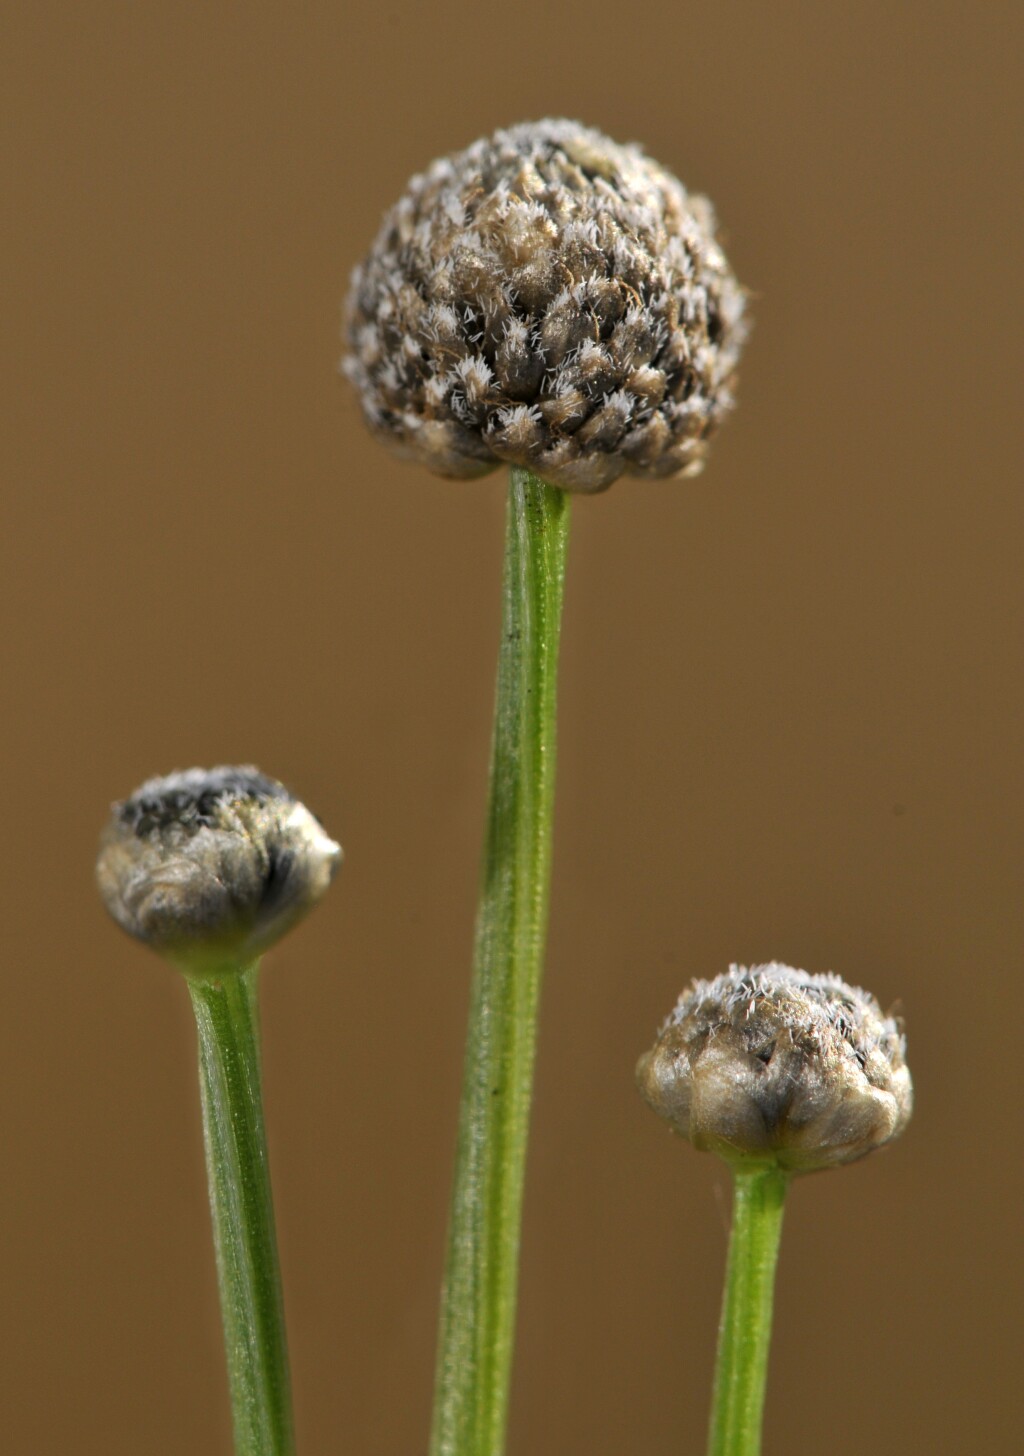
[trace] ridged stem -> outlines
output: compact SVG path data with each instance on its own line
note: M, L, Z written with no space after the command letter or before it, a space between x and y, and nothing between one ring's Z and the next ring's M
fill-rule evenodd
M775 1273L788 1176L777 1168L761 1166L752 1168L735 1167L733 1212L715 1377L708 1451L710 1456L759 1456L772 1312Z
M507 511L502 620L487 824L448 1247L439 1336L431 1456L500 1456L504 1448L514 1330L521 1207L535 1049L537 1009L548 908L555 759L556 676L570 499L521 468L512 468Z
M294 1449L290 1387L283 1308L262 1107L257 991L258 965L227 969L222 978L187 978L198 1029L201 1098L208 1181L233 1420L236 1456L292 1456Z

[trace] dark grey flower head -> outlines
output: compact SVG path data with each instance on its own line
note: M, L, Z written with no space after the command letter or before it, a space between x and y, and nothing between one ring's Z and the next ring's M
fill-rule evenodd
M661 477L700 470L712 431L730 408L738 356L746 333L744 297L715 238L715 218L708 200L692 194L635 146L621 146L575 122L551 119L498 132L412 178L404 196L386 216L371 253L355 272L347 310L348 355L343 367L356 387L369 426L387 443L444 476L483 475L502 461L527 466L550 483L570 490L601 491L624 472Z
M790 1171L803 1172L853 1161L900 1134L912 1111L912 1083L905 1061L905 1040L898 1022L884 1015L874 997L832 975L815 975L773 963L750 968L734 966L713 981L695 981L680 999L653 1046L638 1062L637 1081L644 1100L698 1148L713 1151L732 1161L773 1162Z
M101 840L96 879L106 907L124 929L194 974L252 961L308 911L325 892L341 861L341 847L328 837L317 819L278 782L249 766L194 769L147 781L126 801L115 804Z

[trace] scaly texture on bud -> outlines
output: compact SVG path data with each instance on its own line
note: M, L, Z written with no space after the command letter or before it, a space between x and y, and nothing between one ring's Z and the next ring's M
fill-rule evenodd
M735 369L745 334L744 297L715 238L715 216L707 199L694 195L635 146L621 146L575 122L551 119L505 130L429 167L386 216L371 253L355 272L346 315L350 353L344 363L371 429L391 446L447 477L483 475L502 461L527 467L550 484L581 492L602 490L625 471L653 477L700 470L712 431L731 406Z
M102 837L96 879L106 907L121 927L194 975L251 962L307 912L325 892L341 861L341 847L328 837L316 817L281 784L250 766L194 769L147 781L128 800L115 804Z
M804 1172L851 1162L899 1135L912 1111L912 1083L905 1059L905 1039L898 1021L884 1015L874 997L832 975L815 975L773 963L749 968L735 966L712 981L694 981L663 1026L653 1048L640 1059L636 1077L644 1100L697 1148L714 1151L731 1161L776 1163L787 1171Z

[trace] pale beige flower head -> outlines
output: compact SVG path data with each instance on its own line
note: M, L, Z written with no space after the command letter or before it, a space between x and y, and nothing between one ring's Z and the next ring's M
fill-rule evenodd
M637 1083L646 1102L697 1148L713 1151L731 1161L773 1163L790 1172L807 1172L856 1160L900 1134L912 1112L912 1083L905 1061L905 1039L898 1021L884 1015L874 997L832 975L815 975L773 963L749 968L735 966L712 981L695 981L682 997L637 1068Z
M216 973L252 962L310 909L326 891L341 861L341 847L328 836L317 818L280 783L249 766L194 769L147 781L126 800L115 804L101 842L96 872L98 886L107 909L126 932L145 942L190 974Z
M347 310L348 355L343 362L371 429L389 445L442 475L472 478L504 462L526 466L551 484L572 490L599 491L625 472L649 476L696 473L703 464L710 435L732 406L736 366L746 331L743 294L717 240L713 209L635 146L622 146L576 122L550 119L498 132L417 175L386 217L367 260L355 270Z

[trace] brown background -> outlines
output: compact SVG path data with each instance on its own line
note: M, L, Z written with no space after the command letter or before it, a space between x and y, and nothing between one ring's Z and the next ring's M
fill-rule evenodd
M771 956L842 973L905 1008L919 1103L908 1137L884 1157L796 1186L784 1241L766 1435L768 1453L1010 1452L1014 1444L1022 834L1018 405L1020 154L1012 154L1022 26L1010 3L541 4L34 4L7 31L3 559L4 1002L0 1043L0 1429L4 1452L214 1456L229 1449L188 1000L173 975L107 924L90 884L95 838L111 799L173 766L252 760L293 784L344 842L349 860L327 904L273 959L264 987L267 1093L302 1451L420 1456L428 1424L436 1300L452 1153L496 643L503 484L446 484L393 460L367 438L337 369L339 307L348 274L411 171L503 123L560 112L634 139L717 202L736 269L758 298L737 411L696 483L625 483L576 507L565 631L556 873L529 1186L510 1456L702 1450L728 1197L722 1169L672 1140L631 1090L633 1061L688 978Z

